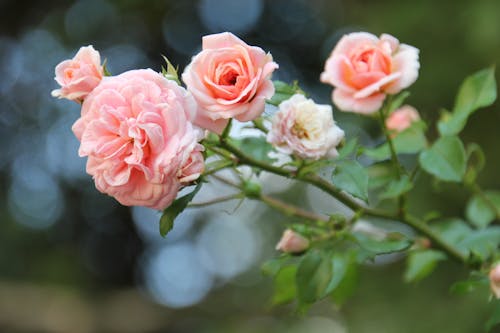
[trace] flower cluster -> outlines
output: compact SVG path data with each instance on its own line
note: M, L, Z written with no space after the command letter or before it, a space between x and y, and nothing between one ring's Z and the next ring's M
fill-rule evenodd
M248 45L233 34L226 32L203 37L201 52L194 56L182 75L186 88L151 69L133 70L114 76L105 76L99 53L92 46L82 47L73 59L62 61L56 68L56 81L62 87L52 92L53 96L82 103L81 116L73 126L73 132L80 142L79 155L87 158L87 172L93 177L97 190L112 196L123 205L139 205L162 210L171 204L182 187L196 181L204 171L203 144L203 130L209 130L220 135L230 120L248 121L256 119L263 113L266 101L274 95L275 89L270 76L278 66L270 54L263 51L260 47ZM331 105L319 105L299 93L281 103L272 123L267 139L279 151L305 159L333 158L337 155L337 147L344 137L344 132L334 123Z
M359 259L403 251L410 252L405 280L417 281L447 255L474 268L481 267L483 277L488 266L491 292L500 299L500 267L497 250L500 243L500 228L487 226L499 217L498 191L482 191L475 180L480 167L468 162L471 154L482 156L482 150L464 145L458 135L465 125L468 116L481 107L489 106L495 101L497 90L493 69L479 71L462 83L453 111L445 112L438 123L439 138L432 144L425 134L426 125L415 108L403 104L408 93L403 91L418 78L419 50L385 33L379 37L363 32L346 34L339 41L326 61L320 80L334 87L331 99L338 110L379 117L385 141L376 147L365 147L354 138L344 142L345 133L334 120L332 106L318 103L307 96L298 86L270 80L278 65L270 54L256 46L251 46L229 32L203 36L201 51L193 57L181 75L183 88L172 65L162 74L149 69L137 69L109 77L99 54L92 46L82 47L73 58L57 64L55 81L61 86L52 92L53 97L65 98L81 104L81 115L71 128L80 142L79 155L87 158L86 172L93 177L97 189L113 197L122 204L144 206L164 211L160 223L160 232L163 236L173 227L173 220L193 199L205 178L229 167L234 170L239 182L222 178L218 179L240 192L191 206L200 206L244 197L261 201L283 213L309 222L286 229L275 249L288 254L281 257L285 266L296 269L295 279L298 299L305 304L321 299L341 285L348 265L356 264ZM475 192L467 204L466 216L470 225L454 217L446 229L457 231L457 242L449 241L438 228L428 227L425 220L412 215L407 208L408 194L415 185L419 169L440 180L459 183ZM326 211L319 214L262 193L260 184L249 180L261 171L265 171L314 186L352 210L352 218ZM404 235L362 225L361 216L398 221L412 227L424 238L419 242ZM261 132L259 138L238 139L229 137L232 121L253 122L247 125ZM392 212L369 204L371 196L381 200L392 200L398 208ZM414 154L416 167L412 171L398 159L400 154ZM181 189L195 183L196 188L173 203ZM250 178L241 171L240 166L251 167ZM286 154L281 161L265 154ZM263 115L267 103L275 108ZM289 259L291 254L303 257L298 261ZM207 164L204 156L213 156L214 160ZM321 280L314 275L321 272Z
M73 126L73 132L80 142L79 156L88 157L86 170L93 177L98 190L112 196L123 205L136 205L162 209L170 205L182 187L197 180L204 171L203 146L199 143L203 138L203 128L220 134L231 118L243 121L254 120L263 112L265 101L274 94L274 87L270 78L272 72L278 67L270 55L258 47L248 45L230 33L222 33L203 37L203 50L195 56L182 75L187 89L151 69L133 70L114 76L105 77L99 54L92 46L82 47L73 59L66 60L57 65L55 78L61 88L53 91L51 95L82 103L81 116Z

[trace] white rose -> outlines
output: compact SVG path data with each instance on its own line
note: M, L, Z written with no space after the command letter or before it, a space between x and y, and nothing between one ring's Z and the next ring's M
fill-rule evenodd
M279 110L272 120L272 129L268 132L267 141L274 145L280 151L287 154L294 154L305 159L319 159L323 157L327 157L332 158L338 155L336 148L344 137L344 132L334 123L331 105L320 105L300 94L296 94L289 99L282 102L279 106Z

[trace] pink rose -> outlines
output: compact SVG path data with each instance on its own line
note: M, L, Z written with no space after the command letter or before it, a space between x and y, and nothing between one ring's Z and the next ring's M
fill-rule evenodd
M129 71L115 77L105 77L83 102L81 116L73 126L73 132L81 142L79 156L88 156L87 171L93 177L98 190L114 197L123 205L134 205L162 209L168 206L174 200L181 186L196 179L203 171L204 166L202 152L203 148L198 142L202 135L202 131L192 125L196 110L196 103L188 92L173 81L165 79L162 75L148 69Z
M492 268L489 274L490 285L490 289L497 299L500 299L500 264L497 264L496 266Z
M99 83L103 77L103 68L100 63L100 54L91 46L81 47L73 59L64 61L58 64L55 69L56 78L55 79L61 88L52 91L52 96L77 101L82 101Z
M276 250L288 253L299 253L304 251L308 248L310 243L308 239L290 229L286 229L283 234L279 242L276 246Z
M255 119L264 111L265 101L274 95L274 87L270 79L271 73L279 66L273 60L271 55L264 52L261 48L248 45L234 35L228 32L203 36L202 51L194 57L182 74L182 78L188 89L193 95L199 105L199 112L194 124L220 134L231 117L241 121L247 121Z
M325 63L325 68L320 78L322 82L335 86L332 96L333 101L340 110L365 114L370 114L380 109L387 94L396 94L411 85L417 79L419 66L418 56L419 50L412 46L402 44L393 36L384 33L378 38L370 33L360 32L346 35L340 40Z
M400 108L396 110L392 113L390 115L386 120L386 126L389 130L397 133L403 131L411 126L416 121L421 120L418 112L413 106L405 105Z
M287 154L295 154L302 158L317 159L324 157L335 157L338 153L336 148L344 137L344 132L334 123L331 105L323 105L315 104L313 100L307 99L302 94L297 94L279 104L279 110L274 116L272 120L272 129L268 132L267 140L280 151Z

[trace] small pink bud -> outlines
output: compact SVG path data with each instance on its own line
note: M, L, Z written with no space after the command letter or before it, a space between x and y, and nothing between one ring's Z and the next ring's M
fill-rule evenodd
M489 274L490 286L492 292L498 300L499 298L500 300L500 264L497 264L496 266L492 268Z
M411 126L416 121L421 120L418 112L413 106L405 105L390 114L386 121L386 126L389 130L397 133L405 130Z
M309 240L306 238L290 229L286 229L283 234L279 242L276 246L276 250L282 251L288 253L297 253L302 252L309 247Z

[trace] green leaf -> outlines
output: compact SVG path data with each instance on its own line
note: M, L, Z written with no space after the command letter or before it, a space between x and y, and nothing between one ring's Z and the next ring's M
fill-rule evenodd
M489 285L489 281L488 277L479 274L475 274L468 279L463 281L459 281L453 284L450 288L450 292L456 295L463 295L474 291L479 288L484 287Z
M411 181L407 175L403 175L400 179L396 179L389 183L389 184L386 190L380 195L380 199L387 199L396 198L409 191L413 188L413 185Z
M458 244L472 232L472 229L468 226L466 222L460 219L456 218L449 219L438 221L432 224L431 228L439 234L439 235L445 242L456 245Z
M261 271L263 275L275 277L281 269L288 261L290 257L287 255L286 255L268 260L261 265Z
M293 82L293 85L290 85L282 81L277 80L273 81L275 93L271 99L267 100L267 103L278 107L280 103L288 99L295 94L299 93L300 94L305 94L303 90L298 86L298 82L296 81Z
M474 195L468 202L466 208L466 216L469 221L479 228L483 228L487 227L490 223L496 219L499 214L500 210L500 191L485 191L482 195L478 194Z
M336 253L331 256L332 266L332 276L326 288L325 292L323 296L329 294L337 288L343 279L347 272L349 264L349 258L342 254Z
M365 235L361 233L353 233L354 238L360 247L372 253L377 254L385 254L389 253L398 252L408 249L413 243L403 235L399 233L395 233L389 234L387 238L382 240L376 240Z
M472 254L477 257L483 261L487 260L491 256L495 253L500 243L500 226L491 226L484 229L479 230L475 230L471 232L456 245L466 251L468 250Z
M258 137L247 137L240 139L236 139L230 138L230 142L236 146L246 154L250 155L252 158L268 163L272 163L276 160L267 155L274 150L273 146L267 142L265 137L260 136Z
M500 301L496 300L495 303L493 312L485 324L485 327L486 331L489 331L493 328L498 324L500 323Z
M467 162L467 168L466 173L464 177L464 184L469 186L473 186L476 182L477 177L479 173L483 168L486 161L484 152L478 144L474 143L469 143L466 148Z
M420 164L423 169L437 178L444 181L456 182L460 182L463 178L465 174L466 164L466 156L464 146L458 137L454 136L447 136L440 138L429 148L421 152L419 159Z
M440 251L432 250L426 250L420 251L411 252L408 257L406 270L404 276L404 280L407 282L415 282L420 280L426 277L433 271L436 266L438 262L446 259L446 255Z
M166 70L162 65L162 73L164 77L170 80L172 80L176 82L180 85L180 80L179 80L177 68L173 66L166 56L162 55L162 56L165 61L167 65L167 66Z
M303 163L299 166L297 174L299 178L311 173L315 173L319 171L319 170L336 163L336 160L326 159L319 159L321 160L307 161L303 161Z
M352 160L346 160L344 161L339 161L334 170L332 178L333 184L339 188L345 191L354 196L366 201L368 200L368 183L369 179L365 168L356 161Z
M281 268L277 273L274 279L274 292L272 300L272 304L276 305L281 304L287 303L293 301L296 296L296 286L295 279L297 270L297 266L293 265L289 265Z
M345 159L351 155L355 152L357 148L358 142L357 138L355 138L348 140L338 151L338 155L337 160Z
M375 189L385 187L391 182L396 180L397 176L397 171L392 163L381 162L383 163L376 163L369 166L366 169L369 176L369 189Z
M330 293L332 299L337 305L341 305L355 292L358 282L358 274L357 265L355 260L356 256L354 252L352 252L345 257L346 261L346 270L344 274L342 279L335 289Z
M410 96L410 92L406 91L402 91L404 92L399 93L390 103L388 106L388 114L402 106L402 105L406 99Z
M421 121L419 122L415 122L412 126L396 135L392 140L397 154L414 154L419 152L423 149L427 147L427 140L425 136L426 125ZM387 142L377 147L369 149L365 149L364 154L374 160L379 161L390 159L391 155L390 149Z
M309 251L301 260L298 267L296 276L297 294L299 301L306 303L311 303L323 297L332 277L332 262L330 258L323 253L318 251Z
M497 92L495 77L495 69L492 67L477 72L469 76L463 81L456 98L454 109L452 113L444 113L438 124L438 130L442 136L456 135L464 128L468 118L475 111L480 108L489 106L495 101Z
M168 233L173 227L175 218L183 211L201 188L202 182L200 181L196 186L194 190L188 194L185 195L177 199L168 207L164 210L159 222L160 233L162 237L165 237Z
M103 70L104 77L105 76L112 76L111 72L108 70L107 65L107 59L104 59L102 66Z

